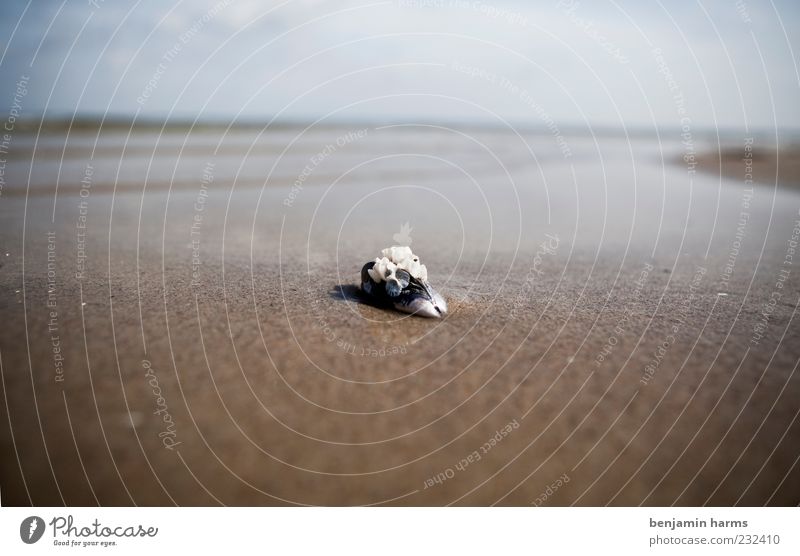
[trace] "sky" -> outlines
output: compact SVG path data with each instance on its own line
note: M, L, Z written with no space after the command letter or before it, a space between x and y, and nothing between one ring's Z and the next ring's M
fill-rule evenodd
M634 128L675 127L745 130L800 129L800 3L795 0L629 1L374 0L352 1L289 0L281 2L226 0L168 2L163 0L106 0L24 1L4 0L0 9L0 108L32 118L107 115L158 119L167 118L309 121L317 120L456 121L537 126Z

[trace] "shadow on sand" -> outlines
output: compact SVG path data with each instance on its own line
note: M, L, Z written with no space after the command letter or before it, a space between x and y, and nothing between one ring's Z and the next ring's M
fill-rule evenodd
M340 284L333 287L329 292L329 296L333 299L338 301L351 302L369 306L386 310L387 306L378 302L364 293L359 286L352 284Z

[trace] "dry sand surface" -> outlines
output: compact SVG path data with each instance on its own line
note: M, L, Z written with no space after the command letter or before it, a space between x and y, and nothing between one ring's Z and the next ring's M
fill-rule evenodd
M748 183L736 158L725 160L724 178L671 163L683 147L642 138L554 137L485 130L357 127L337 128L195 133L104 135L81 131L68 139L54 132L33 148L34 137L17 136L0 199L0 355L2 362L2 496L5 505L346 505L379 504L418 505L795 505L800 503L800 383L799 269L795 269L800 197L793 189ZM356 288L360 267L389 244L408 221L413 248L428 266L431 281L449 300L450 314L439 321L373 308Z

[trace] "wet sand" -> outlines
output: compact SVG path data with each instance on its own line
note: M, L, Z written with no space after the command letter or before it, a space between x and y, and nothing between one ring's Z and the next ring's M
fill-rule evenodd
M568 136L566 152L552 137L484 130L362 127L313 130L286 129L258 138L252 129L224 137L209 129L188 139L181 133L133 136L136 149L127 154L123 136L102 139L103 151L90 160L94 136L83 131L69 139L70 156L61 156L64 137L51 136L33 159L32 138L17 135L0 200L0 291L3 410L1 475L5 505L362 505L795 505L800 503L800 379L800 332L796 312L800 283L793 253L800 197L792 188L750 184L732 163L721 178L672 163L681 143ZM388 244L408 221L413 248L428 266L431 282L448 298L451 313L443 320L426 320L372 307L356 288L360 267Z
M752 170L754 180L766 186L800 188L800 146L795 141L779 147L770 146L764 147L754 141L735 146L726 145L715 150L710 149L701 153L698 157L698 166L703 171L736 180L742 180L743 173Z

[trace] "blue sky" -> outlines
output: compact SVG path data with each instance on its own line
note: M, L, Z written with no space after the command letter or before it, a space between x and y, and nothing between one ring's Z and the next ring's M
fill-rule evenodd
M87 114L138 114L142 117L260 118L308 119L326 118L453 120L540 125L552 119L561 126L676 127L687 117L694 128L800 129L800 51L800 3L795 1L765 2L728 0L700 1L581 2L570 0L535 2L489 0L285 1L219 0L169 3L157 0L34 2L5 0L0 9L0 35L4 52L0 65L2 105L11 108L20 76L30 76L22 110L27 116Z

